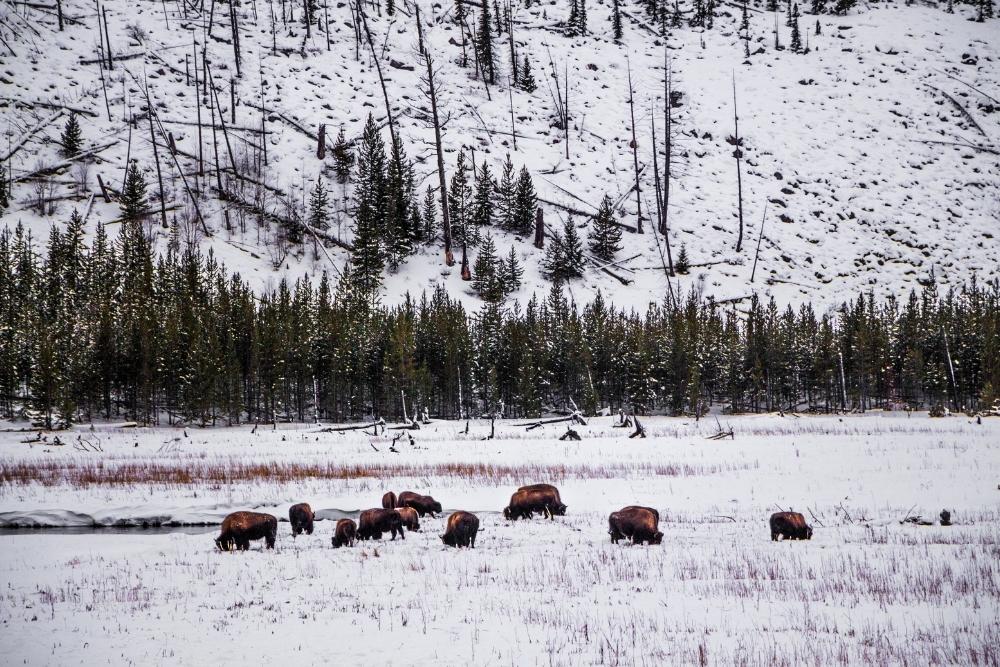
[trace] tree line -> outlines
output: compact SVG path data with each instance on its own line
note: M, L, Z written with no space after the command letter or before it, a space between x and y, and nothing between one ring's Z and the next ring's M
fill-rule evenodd
M493 299L472 313L441 289L392 307L383 305L355 280L351 263L340 279L298 280L261 293L212 257L171 242L164 254L153 251L139 221L124 220L115 239L99 224L88 246L81 216L74 214L64 229L53 226L44 253L35 252L30 233L20 226L0 232L0 416L27 416L46 427L111 417L150 423L224 424L284 420L346 420L427 413L446 418L492 414L531 416L576 404L590 414L602 407L639 413L693 414L716 404L731 412L783 410L816 411L902 407L997 408L1000 383L1000 283L975 280L941 294L933 283L901 300L864 294L822 315L807 303L793 309L754 297L739 304L720 304L692 293L651 305L643 313L616 308L600 295L582 308L568 299L560 281L522 306Z

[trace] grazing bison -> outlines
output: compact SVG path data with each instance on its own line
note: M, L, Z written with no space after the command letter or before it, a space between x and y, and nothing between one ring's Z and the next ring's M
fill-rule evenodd
M551 519L556 515L564 516L567 506L561 502L560 494L557 488L548 484L536 484L520 487L512 496L509 505L503 511L505 519L516 520L520 518L530 519L536 511Z
M447 523L445 534L441 536L443 543L448 546L474 548L476 536L479 528L479 520L475 515L464 511L457 511L449 516Z
M391 533L393 541L398 535L405 540L401 517L396 510L380 508L366 510L361 513L356 537L361 540L381 539L383 533Z
M332 544L333 548L339 548L345 546L354 546L355 541L357 534L357 527L354 521L350 519L341 519L336 522L335 534L332 539Z
M796 512L776 512L770 518L770 523L771 537L772 541L776 541L780 538L795 540L810 540L812 536L812 528L806 523L803 514Z
M630 538L633 544L640 544L644 542L651 545L662 544L663 533L658 530L659 515L657 509L641 506L627 506L616 512L611 513L609 517L609 532L612 543L617 543L623 538Z
M395 510L400 516L402 524L405 527L410 531L419 531L420 528L417 510L411 507L403 507Z
M293 536L297 536L304 531L309 535L313 534L315 513L311 509L310 505L306 503L300 503L290 507L289 512L289 519L291 524Z
M442 512L442 506L439 502L435 501L433 497L420 495L409 491L405 491L399 494L396 507L410 507L416 510L420 517L430 514L433 517Z
M385 509L393 509L397 507L397 495L393 492L389 491L383 495L382 500L382 507Z
M223 551L232 551L234 548L245 551L249 549L249 544L251 540L265 539L267 549L274 549L277 532L277 518L268 514L245 511L230 513L223 521L220 535L215 541L218 548Z

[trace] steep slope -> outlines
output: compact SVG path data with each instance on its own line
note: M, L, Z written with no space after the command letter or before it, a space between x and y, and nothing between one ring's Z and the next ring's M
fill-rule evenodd
M641 6L624 3L625 36L619 44L610 39L610 3L589 6L589 35L566 36L567 2L513 8L516 51L532 60L537 91L508 90L508 34L494 36L501 76L488 93L472 67L459 68L462 38L447 5L419 0L424 41L434 56L448 122L443 133L449 177L459 149L471 150L497 173L506 154L532 172L549 226L559 230L568 208L591 214L606 192L621 203L622 222L636 225L628 75L632 71L643 216L654 208L651 120L662 143L665 55L669 57L680 104L674 108L676 157L669 212L669 239L674 257L684 245L695 267L672 282L675 289L697 288L720 299L744 297L755 290L788 301L836 302L859 291L899 294L934 276L944 284L997 275L996 225L1000 211L1000 106L988 96L1000 97L998 19L975 23L967 6L950 15L933 7L876 6L847 17L803 15L800 24L811 50L806 55L774 50L774 14L750 11L751 58L744 58L739 9L723 4L711 31L681 27L662 40L645 24ZM370 51L356 42L351 4L320 5L320 23L329 15L330 37L314 26L308 38L299 20L282 23L279 3L254 0L236 7L242 76L236 76L228 3L104 2L115 64L112 71L99 69L96 8L86 1L64 0L65 30L58 33L53 9L3 5L3 100L10 147L25 143L9 162L15 179L59 162L57 142L66 114L32 132L63 106L80 110L86 146L101 146L83 189L79 167L68 167L47 183L17 182L13 202L0 224L26 223L42 244L50 225L65 222L72 208L85 209L98 174L113 189L121 186L127 154L147 167L151 193L158 191L141 83L147 82L165 130L173 135L186 186L164 144L159 149L167 201L183 242L199 245L265 288L277 280L342 268L349 254L334 244L320 252L312 242L288 248L278 241L279 226L220 201L210 190L215 175L197 176L198 133L193 40L201 47L214 3L207 54L230 142L216 136L221 162L259 159L262 115L265 121L268 164L259 178L267 187L242 183L242 196L281 216L303 205L319 174L328 184L337 214L330 233L350 242L349 192L333 180L331 155L319 161L313 136L322 123L330 140L342 125L348 138L358 138L369 113L384 123L385 106ZM419 192L436 181L433 130L427 124L412 2L389 17L368 6L369 23L400 133L415 164ZM628 286L593 267L569 288L579 302L602 290L617 303L640 308L666 294L662 242L646 217L644 234L626 233L618 273ZM384 281L387 302L442 284L474 305L479 302L435 244L421 249ZM542 254L527 241L493 230L501 254L514 247L527 268L517 299L548 288L537 267ZM737 178L732 149L734 81L744 153L742 184L745 225L742 249L737 253ZM562 130L558 130L550 61L568 86L571 121L568 159ZM39 216L30 206L42 186L60 200L53 215ZM114 222L120 209L97 196L87 221ZM185 195L186 187L205 189L198 206L212 236L206 238ZM206 126L201 142L206 161L214 162L213 137ZM152 222L148 232L163 247L170 233ZM755 282L749 282L764 219ZM779 40L790 42L783 15L779 17ZM574 216L584 236L590 220ZM518 149L510 138L512 108Z

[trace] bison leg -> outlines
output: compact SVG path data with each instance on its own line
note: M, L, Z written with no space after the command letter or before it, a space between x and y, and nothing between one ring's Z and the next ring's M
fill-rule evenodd
M268 535L266 538L266 549L274 549L276 540L276 535Z

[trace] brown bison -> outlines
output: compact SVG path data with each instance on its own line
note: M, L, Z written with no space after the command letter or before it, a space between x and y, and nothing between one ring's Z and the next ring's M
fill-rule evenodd
M222 524L220 536L214 540L218 548L223 551L232 551L234 548L245 551L249 549L249 544L251 540L265 539L267 549L273 549L275 544L277 532L277 518L268 514L245 511L239 511L227 515Z
M442 506L439 502L435 501L433 497L420 495L409 491L405 491L399 494L396 507L410 507L416 510L420 517L430 514L433 517L442 512Z
M633 544L640 544L644 542L651 545L662 544L663 533L658 530L659 515L657 509L641 506L627 506L616 512L611 513L609 517L609 532L612 543L616 544L623 538L630 538Z
M381 539L383 533L391 533L393 541L398 535L405 540L401 517L396 510L378 508L363 511L360 515L357 536L359 540Z
M345 546L354 546L357 533L357 527L354 521L350 519L341 519L336 522L335 534L332 539L332 544L333 548L339 548Z
M806 523L803 514L796 512L776 512L770 518L770 523L771 537L772 541L776 541L780 538L795 540L810 540L812 536L812 528Z
M562 502L557 488L548 484L537 484L520 487L511 497L510 503L503 511L505 519L514 520L521 518L530 519L536 511L551 519L556 515L564 516L567 508Z
M385 509L393 509L397 507L397 495L393 492L389 491L384 494L382 498L382 507Z
M441 536L443 543L448 546L474 548L476 536L479 528L479 520L475 515L464 511L457 511L449 516L447 523L445 534Z
M420 527L417 510L411 507L403 507L395 510L400 516L403 526L407 528L410 531L419 531Z
M306 503L300 503L290 507L289 512L289 519L291 524L293 536L297 536L304 531L309 535L313 534L315 513L311 509L310 505Z

